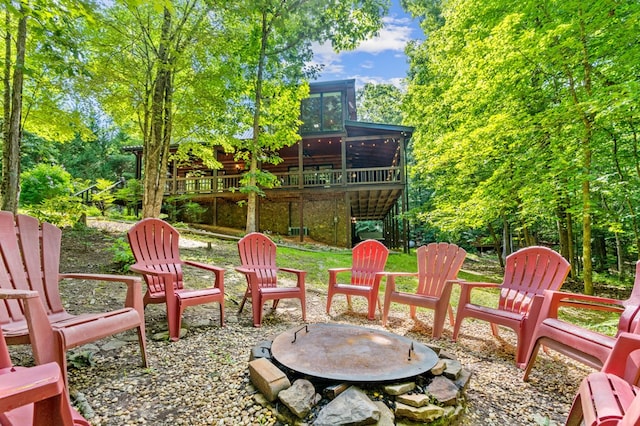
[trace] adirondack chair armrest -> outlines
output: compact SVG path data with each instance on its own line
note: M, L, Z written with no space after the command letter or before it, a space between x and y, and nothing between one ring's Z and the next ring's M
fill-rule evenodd
M168 277L172 278L174 273L167 271L160 271L153 269L141 264L134 264L129 266L129 269L133 272L151 275L159 277Z
M184 264L190 266L201 269L210 271L215 273L217 274L215 275L224 273L224 268L199 262L185 260L187 261L183 261Z
M329 277L329 285L331 285L336 284L337 280L337 277L338 273L352 272L352 268L346 268L332 268L328 269Z
M122 283L126 284L127 288L125 303L125 307L131 307L137 310L141 317L144 318L144 311L142 299L142 283L140 277L124 275L102 274L70 273L59 273L59 279L72 279Z
M243 274L247 277L248 285L250 287L253 294L259 294L259 281L257 273L255 272L255 268L238 267L233 268L238 272Z
M21 406L40 401L62 394L64 391L64 379L58 364L54 362L23 369L18 369L10 373L1 375L0 386L0 412L5 412Z
M298 287L304 288L306 273L307 275L307 271L305 271L293 268L278 268L278 270L296 275L297 279Z
M380 272L376 272L375 275L374 281L377 283L379 283L382 279L386 277L386 272L382 271Z
M460 285L462 292L471 292L475 288L500 288L501 284L496 283L482 282L472 282L460 280L456 280L455 282Z
M0 300L15 299L19 299L23 302L23 307L29 330L31 344L34 357L37 363L42 364L53 362L57 362L63 365L62 361L59 357L61 353L60 342L57 334L52 332L51 324L41 300L38 292L28 290L6 289L0 289Z
M235 267L234 269L238 272L244 274L252 274L256 275L255 268L241 267Z
M26 299L30 298L39 297L38 292L29 290L9 289L0 289L0 299Z
M141 284L141 280L139 277L123 275L101 274L73 273L59 273L59 279L72 279L87 280L124 283L128 286L135 286L136 282L139 286Z
M621 312L625 309L621 300L581 294L577 293L572 293L553 290L545 290L544 295L545 301L541 313L541 320L548 318L557 318L559 307L569 307L581 309L585 309L612 312Z
M395 288L395 277L418 277L418 273L408 272L383 272L384 276L386 276L386 282L385 295L391 294L391 293L396 291Z
M284 272L287 272L299 275L303 274L306 275L307 273L307 271L305 271L293 268L287 268L279 267L278 269Z
M525 330L523 334L525 336L533 336L533 335L538 323L542 318L542 311L545 301L544 295L533 295L529 305L528 309L525 314L525 318L522 326Z
M186 265L214 273L215 277L215 282L213 286L215 288L219 288L224 293L224 272L225 272L224 268L203 263L199 262L191 261L184 261L183 263Z

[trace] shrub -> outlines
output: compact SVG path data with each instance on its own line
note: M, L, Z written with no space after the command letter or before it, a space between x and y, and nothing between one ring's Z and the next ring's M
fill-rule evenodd
M128 272L130 266L135 263L134 257L128 242L122 237L115 240L112 245L109 249L113 256L113 260L117 265L119 270L123 272Z
M36 205L41 203L45 200L59 197L72 195L73 191L72 176L60 166L41 163L33 168L21 174L21 184L20 203L26 205Z

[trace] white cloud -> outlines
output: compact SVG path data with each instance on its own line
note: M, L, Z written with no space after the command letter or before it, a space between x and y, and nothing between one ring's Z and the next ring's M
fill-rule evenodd
M340 55L334 52L330 44L326 43L321 45L316 43L314 43L312 47L314 54L313 60L309 65L315 66L322 65L322 74L341 74L344 70L344 66L342 65Z
M312 45L314 56L312 66L322 65L321 79L356 79L356 84L358 88L367 83L383 84L392 84L402 89L406 86L405 76L399 77L397 70L406 69L406 59L404 50L407 43L423 36L418 26L408 17L388 17L383 18L384 26L377 36L363 42L354 50L335 53L329 43ZM362 75L363 70L367 75Z
M385 51L396 51L400 57L404 54L404 49L406 45L412 38L412 34L414 30L411 26L411 20L408 18L403 18L383 17L384 26L380 31L379 35L371 39L363 41L356 49L339 54L334 51L330 43L318 44L314 44L312 48L314 52L314 63L324 64L325 68L325 72L336 64L341 62L340 54L366 53L375 55Z
M406 45L412 38L412 34L413 30L410 19L406 18L400 18L386 17L382 19L384 25L378 36L368 40L363 41L353 52L361 52L373 54L377 54L384 51L396 51L403 52Z
M346 77L349 79L356 79L356 88L358 89L362 87L367 83L378 84L390 84L395 86L402 90L406 90L406 85L407 83L405 77L398 77L386 78L378 76L364 75L353 75Z

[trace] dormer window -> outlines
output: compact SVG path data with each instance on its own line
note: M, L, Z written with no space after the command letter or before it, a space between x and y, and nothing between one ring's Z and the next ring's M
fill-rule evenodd
M301 119L303 123L300 129L301 133L312 133L336 131L343 131L343 105L341 92L326 92L313 94L301 102Z

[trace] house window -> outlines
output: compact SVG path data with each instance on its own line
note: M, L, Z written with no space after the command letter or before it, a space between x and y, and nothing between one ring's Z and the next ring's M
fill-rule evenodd
M333 131L338 131L342 130L343 124L343 113L342 96L341 92L328 92L324 93L313 94L308 98L302 101L301 106L301 118L303 122L301 129L301 133L309 133Z

